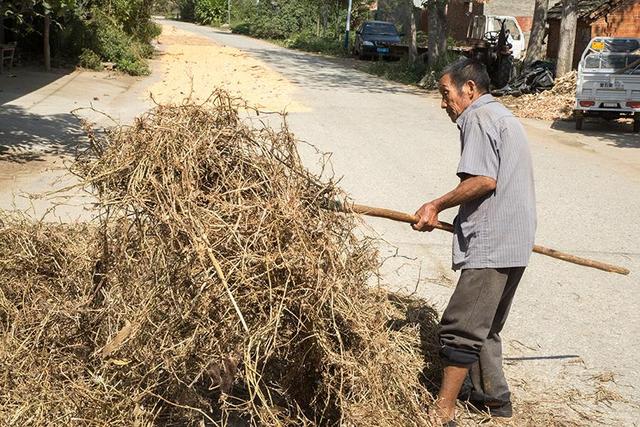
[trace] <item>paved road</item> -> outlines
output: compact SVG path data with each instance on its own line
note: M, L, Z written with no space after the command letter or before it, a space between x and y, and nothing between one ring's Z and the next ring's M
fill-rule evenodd
M633 425L640 415L634 386L640 382L636 356L640 351L640 220L640 138L608 128L577 134L561 123L554 129L542 122L526 121L535 164L539 220L537 243L582 255L620 264L632 269L632 275L625 277L582 268L534 255L518 294L504 335L508 372L521 408L527 401L545 400L555 411L579 418L577 410L611 424ZM405 86L393 84L348 68L337 61L284 49L264 42L184 23L173 23L180 28L247 52L283 75L293 84L295 101L307 107L288 115L289 125L301 139L330 154L334 172L342 178L341 185L357 202L412 212L424 202L449 190L458 182L454 173L459 153L457 129L440 109L437 97ZM128 83L78 72L63 76L50 76L52 83L36 82L41 89L17 88L12 93L9 77L0 76L0 204L8 208L7 176L28 190L43 187L38 182L45 156L66 156L74 150L67 143L80 132L77 122L68 113L73 107L93 105L125 121L149 105L139 100L148 85L159 77ZM442 309L452 291L457 276L450 269L451 236L439 232L428 234L414 233L408 226L381 220L368 219L367 233L380 236L382 256L388 257L383 266L384 285L420 294ZM309 168L318 168L318 155L304 143L300 149ZM606 389L619 394L630 403L594 404L607 396ZM452 220L454 211L442 213L443 220ZM576 389L582 397L568 402Z
M563 393L576 388L586 395L595 392L594 386L614 390L631 402L639 403L632 387L640 382L636 356L640 351L640 280L640 139L635 135L614 133L611 129L590 132L589 136L570 132L568 126L560 124L558 130L550 130L548 124L526 120L535 166L539 221L537 243L629 267L633 273L626 277L583 268L534 255L515 303L505 335L509 374L522 400L545 395L561 404ZM458 131L440 109L437 97L404 86L389 83L318 56L284 49L268 43L189 24L175 23L178 27L243 50L280 72L296 86L295 96L311 110L288 115L289 124L299 137L330 154L336 176L342 176L341 186L358 202L412 212L426 201L452 188L458 182L454 173L459 153ZM412 290L443 307L457 278L449 268L451 237L438 231L430 234L415 233L407 226L380 220L366 220L371 229L387 242L383 247L383 255L399 254L385 263L385 281L390 287ZM622 415L601 404L588 409L601 412L601 420L613 420L619 416L628 426L640 418L640 411L631 405L612 403ZM616 382L599 383L593 376L613 372ZM316 164L317 156L303 147L303 154L311 168ZM442 219L451 220L454 212L444 212Z

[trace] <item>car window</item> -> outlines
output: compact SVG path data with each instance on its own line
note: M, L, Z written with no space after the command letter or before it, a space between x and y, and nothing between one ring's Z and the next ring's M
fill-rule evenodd
M397 35L397 31L394 25L389 23L367 23L363 28L363 33L374 35Z

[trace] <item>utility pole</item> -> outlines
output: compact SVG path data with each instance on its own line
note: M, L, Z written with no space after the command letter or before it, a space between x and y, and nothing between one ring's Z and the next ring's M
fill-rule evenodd
M231 0L227 0L228 5L227 10L227 22L230 27L231 11Z
M349 45L350 24L352 5L352 0L348 0L348 6L346 22L346 27L344 43L344 48L348 53Z

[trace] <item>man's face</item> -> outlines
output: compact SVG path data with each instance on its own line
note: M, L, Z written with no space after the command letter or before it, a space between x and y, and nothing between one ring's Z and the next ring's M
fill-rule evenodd
M442 97L441 104L441 108L445 109L452 121L455 122L465 109L472 103L473 95L473 88L466 84L459 90L451 79L449 74L445 74L439 81L439 90Z

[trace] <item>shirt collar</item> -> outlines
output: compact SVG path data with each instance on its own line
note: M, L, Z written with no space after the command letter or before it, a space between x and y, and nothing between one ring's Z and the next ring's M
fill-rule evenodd
M456 123L459 128L462 128L467 117L469 112L489 103L496 101L494 97L490 94L484 94L478 98L464 110L458 118L457 117Z

